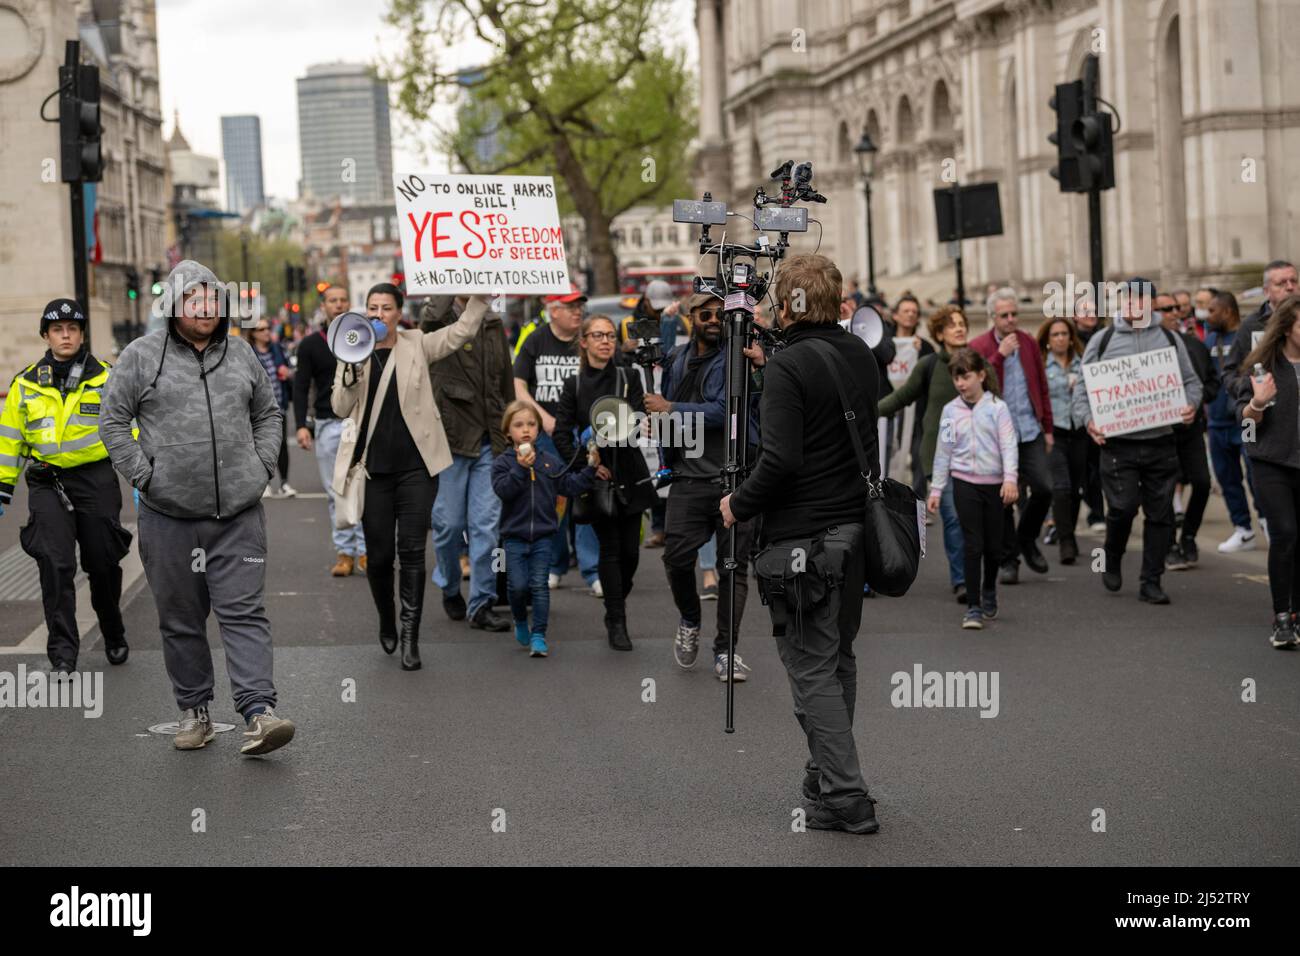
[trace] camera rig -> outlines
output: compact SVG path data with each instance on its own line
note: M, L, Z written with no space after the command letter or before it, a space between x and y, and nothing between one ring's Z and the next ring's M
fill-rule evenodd
M828 200L812 187L812 163L786 161L773 170L769 179L780 183L780 195L769 196L762 185L757 186L753 200L754 219L728 211L725 203L715 201L707 191L701 200L674 200L674 222L702 225L699 244L700 256L716 255L716 271L712 278L697 274L692 285L696 293L710 293L723 302L723 338L726 351L725 379L727 415L725 459L721 477L725 494L732 494L750 469L749 456L750 383L749 358L743 353L757 338L769 353L781 347L780 334L756 325L753 317L756 304L766 296L777 264L787 253L790 233L808 231L808 209L794 205L800 202L824 203ZM732 526L722 567L730 572L727 599L732 623L736 620L736 528ZM734 733L734 629L729 633L725 732ZM750 221L758 235L753 243L727 242L726 229L729 214ZM723 237L716 242L709 234L714 226L724 227ZM760 272L759 260L767 258L771 271ZM767 232L779 234L774 246Z

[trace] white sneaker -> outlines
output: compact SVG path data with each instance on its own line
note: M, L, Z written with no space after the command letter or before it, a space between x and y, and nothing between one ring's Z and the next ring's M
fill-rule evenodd
M1089 531L1094 534L1105 534L1106 530L1106 526L1104 522L1095 522L1089 526Z
M560 587L561 577L559 574L551 573L548 576L548 589L554 590Z
M280 495L287 498L295 497L297 493L295 489L285 481L280 487Z
M599 577L593 583L591 587L591 594L597 598L603 598L603 591Z
M734 658L733 671L734 682L742 682L747 680L749 668L738 653ZM728 656L724 654L716 654L715 658L714 671L719 680L725 682L727 678L727 669Z
M275 493L271 484L268 484L264 490L261 497L264 498L271 498L275 497Z
M1256 535L1248 529L1235 527L1231 537L1218 545L1218 551L1222 553L1233 553L1251 550L1256 548Z

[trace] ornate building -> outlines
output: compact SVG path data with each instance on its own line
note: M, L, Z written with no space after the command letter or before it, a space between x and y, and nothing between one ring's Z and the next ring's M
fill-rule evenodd
M1122 122L1115 138L1116 188L1102 195L1106 277L1143 274L1164 285L1214 281L1236 288L1258 285L1261 266L1271 258L1300 256L1300 225L1289 211L1300 206L1300 62L1286 50L1300 11L1295 0L725 0L697 0L701 87L700 147L695 183L742 208L775 165L786 159L815 161L815 183L831 202L811 213L825 224L820 250L837 259L846 277L866 278L865 207L853 146L865 128L879 148L871 189L877 283L894 296L907 286L943 299L952 293L952 270L936 235L933 190L951 183L998 182L1005 235L964 243L967 290L1007 280L1032 293L1073 273L1083 282L1089 271L1086 195L1063 194L1048 173L1057 156L1047 137L1056 122L1048 103L1055 84L1078 78L1087 53L1100 56L1100 93ZM812 248L815 230L800 246Z

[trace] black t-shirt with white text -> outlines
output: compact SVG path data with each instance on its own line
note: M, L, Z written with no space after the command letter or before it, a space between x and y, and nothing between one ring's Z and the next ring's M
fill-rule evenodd
M579 345L577 335L568 343L557 338L549 325L532 333L524 342L514 363L514 377L525 381L534 401L553 417L558 411L561 392L565 381L579 371Z

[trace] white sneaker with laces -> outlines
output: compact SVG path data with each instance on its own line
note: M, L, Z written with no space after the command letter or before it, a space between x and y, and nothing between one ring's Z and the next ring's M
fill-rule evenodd
M280 487L280 495L287 498L295 497L297 493L295 489L287 482L283 482Z
M1256 547L1256 536L1250 529L1235 527L1232 535L1225 541L1218 545L1218 552L1223 553L1233 553L1252 550Z
M674 642L674 655L676 663L684 669L690 669L695 665L698 653L700 627L679 623Z
M743 661L738 653L734 658L733 671L734 682L743 682L747 680L750 669ZM727 682L727 670L728 654L719 654L715 656L714 672L720 681Z

